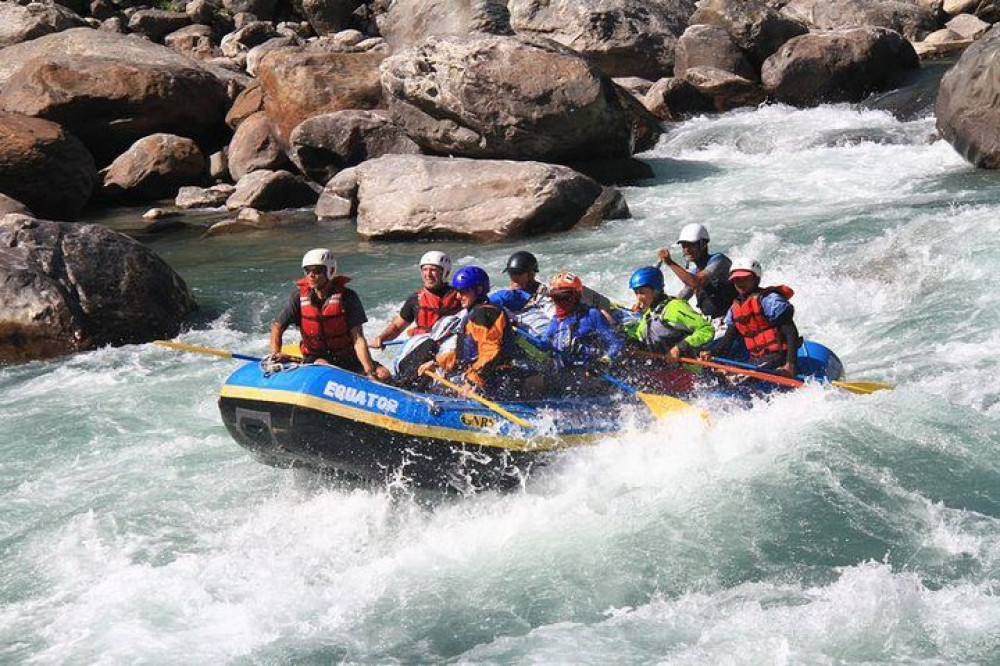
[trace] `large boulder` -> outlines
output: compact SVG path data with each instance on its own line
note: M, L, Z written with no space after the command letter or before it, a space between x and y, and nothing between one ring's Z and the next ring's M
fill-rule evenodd
M791 0L782 10L783 14L791 19L801 21L814 30L836 30L860 27L884 27L900 33L912 41L918 41L938 27L934 12L916 2L897 0Z
M474 39L434 39L386 59L382 67L382 84L391 117L427 152L472 157L535 160L551 162L629 156L633 148L632 122L623 108L612 81L577 54L551 42L526 42L514 37L491 36Z
M987 34L968 49L941 81L935 107L936 122L939 133L967 160L979 168L993 169L1000 168L1000 27L994 26Z
M796 106L805 107L834 102L856 102L875 92L890 89L903 83L907 75L920 67L919 60L911 44L897 32L883 28L859 28L850 30L813 33L793 38L766 61L762 69L762 82L774 100Z
M104 178L104 192L109 195L133 200L144 201L174 196L181 186L196 184L204 178L205 158L196 144L189 138L160 133L141 138L127 151L112 162Z
M301 14L309 24L317 35L325 35L332 34L354 26L353 16L354 12L363 4L362 0L295 0L294 4Z
M296 166L314 182L324 184L341 170L387 154L420 154L420 148L399 126L395 125L384 111L347 110L314 116L297 126L291 135L289 155Z
M676 39L682 34L695 7L695 0L510 0L509 5L511 25L518 34L549 38L580 53L592 64L612 77L637 76L654 80L672 74Z
M253 208L266 211L298 208L315 204L319 196L318 192L303 179L283 170L257 170L246 175L238 181L232 194L227 198L226 207L230 210L237 210L243 208Z
M701 67L709 67L727 71L747 79L758 79L758 73L739 46L735 42L726 30L717 26L700 24L688 26L678 41L675 53L674 76L681 76L688 68Z
M289 166L289 161L274 135L271 121L263 111L252 115L239 125L229 145L227 155L229 172L234 180L239 180L248 173L258 170L277 170Z
M276 136L286 147L293 129L306 119L327 112L351 109L372 109L382 106L382 90L379 68L385 54L366 52L328 52L295 47L277 49L266 54L259 64L257 74L264 100L265 110L274 127Z
M0 48L27 41L44 35L62 31L70 28L86 26L86 22L74 12L57 4L45 4L34 2L24 5L14 2L0 2Z
M75 28L3 49L0 53L0 109L48 119L58 123L82 140L100 164L105 164L141 137L158 132L166 132L194 138L200 142L217 140L228 103L225 87L218 78L191 60L169 49L138 37L84 28Z
M416 45L431 37L466 36L472 34L486 34L507 35L512 34L507 4L504 0L393 0L385 12L376 17L379 31L393 51L399 51Z
M39 220L22 215L8 215L0 219L0 362L22 361L87 350L102 346L140 343L177 335L186 316L198 306L182 279L149 249L129 237L97 224L72 224Z
M365 237L390 238L458 237L490 242L570 228L580 223L596 223L602 220L628 217L628 209L620 193L566 167L539 163L421 156L392 155L379 158L341 172L328 183L317 206L319 218L345 218L357 214L357 232Z
M793 37L807 33L809 29L801 22L781 14L772 1L764 0L701 0L697 9L690 19L690 24L704 24L717 26L727 31L738 45L746 52L753 65L757 68L784 43Z
M98 173L93 159L82 143L54 122L13 113L0 112L0 192L20 201L39 215L62 220L75 220L88 201L98 181Z

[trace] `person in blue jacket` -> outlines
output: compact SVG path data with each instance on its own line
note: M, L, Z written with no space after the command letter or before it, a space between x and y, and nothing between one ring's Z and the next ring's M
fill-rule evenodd
M555 276L549 283L549 295L555 306L555 314L545 331L544 340L555 353L554 358L559 372L555 382L563 389L581 393L591 393L599 391L599 386L607 388L607 382L599 378L600 370L594 374L593 370L609 363L623 351L624 341L609 323L600 310L580 303L584 285L578 276L568 271L563 271Z

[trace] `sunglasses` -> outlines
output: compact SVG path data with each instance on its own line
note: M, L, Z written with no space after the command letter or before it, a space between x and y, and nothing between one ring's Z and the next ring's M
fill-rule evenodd
M309 266L303 268L304 274L309 275L322 275L326 273L326 268L322 266Z

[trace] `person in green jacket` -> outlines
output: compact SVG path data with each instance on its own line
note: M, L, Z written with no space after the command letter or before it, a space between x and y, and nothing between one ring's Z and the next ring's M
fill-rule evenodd
M635 323L625 325L625 334L648 351L666 355L676 363L683 357L695 357L700 348L713 340L715 331L711 322L692 308L686 300L669 296L664 291L664 278L659 269L653 266L638 268L631 276L629 286L634 292L638 301L640 317Z

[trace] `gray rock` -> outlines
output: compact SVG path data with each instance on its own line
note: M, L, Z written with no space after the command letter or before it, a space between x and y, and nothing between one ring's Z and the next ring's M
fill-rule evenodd
M97 224L72 224L39 220L21 215L8 215L0 220L0 362L23 361L93 349L105 345L135 344L176 336L187 315L198 306L182 279L149 249L129 237Z
M354 12L363 4L361 0L296 0L296 4L317 35L323 35L332 34L345 29L351 27Z
M274 27L271 23L262 21L254 21L223 37L220 44L223 55L231 58L241 55L245 55L250 49L278 36Z
M681 76L688 68L699 67L709 67L727 71L746 79L757 80L759 75L742 50L725 30L717 26L697 24L688 27L678 41L675 53L674 76Z
M163 40L164 45L182 54L197 60L205 60L219 56L221 52L216 46L212 29L208 25L197 24L182 28L165 36Z
M590 63L613 77L638 76L654 80L671 74L674 65L673 55L677 39L684 31L695 8L695 0L509 0L510 24L517 34L551 39L577 51Z
M394 124L384 112L351 110L323 114L309 118L294 129L290 138L289 155L297 167L314 182L324 184L341 170L387 154L420 154L420 148L400 127Z
M47 34L59 32L74 27L86 26L85 20L72 11L57 4L45 4L34 2L22 5L15 2L0 2L0 48L28 41Z
M393 52L416 46L431 37L462 37L487 34L504 35L513 34L506 0L395 0L389 4L388 10L376 17L379 30Z
M978 41L968 48L955 65L942 78L935 107L936 124L939 132L964 158L977 167L988 169L1000 169L1000 106L997 102L1000 97L1000 27L994 26Z
M227 184L218 184L207 188L192 186L186 186L180 188L175 199L175 206L181 209L204 208L215 208L223 206L235 190L235 186Z
M97 169L90 154L81 142L58 125L46 120L12 113L0 112L0 192L23 203L36 213L48 217L70 220L76 218L89 200L98 181Z
M779 13L778 9L766 0L743 0L736 2L729 0L700 0L697 11L690 18L690 24L705 24L717 26L726 30L740 48L744 50L754 67L758 70L764 61L786 42L793 37L807 33L808 29L804 23Z
M273 17L277 0L222 0L223 6L233 14L249 13L262 20L269 20Z
M358 233L365 237L394 238L460 237L489 242L553 231L562 231L579 224L593 224L605 219L628 217L628 208L620 194L567 167L540 163L419 156L392 155L374 159L340 173L327 184L317 208L317 215L343 217L356 211Z
M143 9L136 12L129 17L128 27L130 32L141 34L153 41L160 42L167 35L189 25L191 21L186 13L154 9Z
M104 190L107 195L137 201L147 201L174 196L180 186L195 184L203 179L205 168L205 159L197 145L190 139L169 134L159 133L142 138L112 162L104 178Z
M226 207L231 210L250 207L260 210L280 210L314 205L318 198L318 193L305 180L286 171L277 171L259 170L248 174L238 181L234 193L227 199Z
M629 156L633 148L632 122L618 98L614 84L575 53L551 42L528 43L512 37L489 36L476 39L431 39L419 46L385 59L381 69L383 90L391 117L427 152L473 157L536 160L553 162Z
M884 27L900 33L910 40L917 41L938 27L937 22L932 11L915 3L896 0L792 0L781 10L785 16L803 22L813 30L825 31L864 27Z

